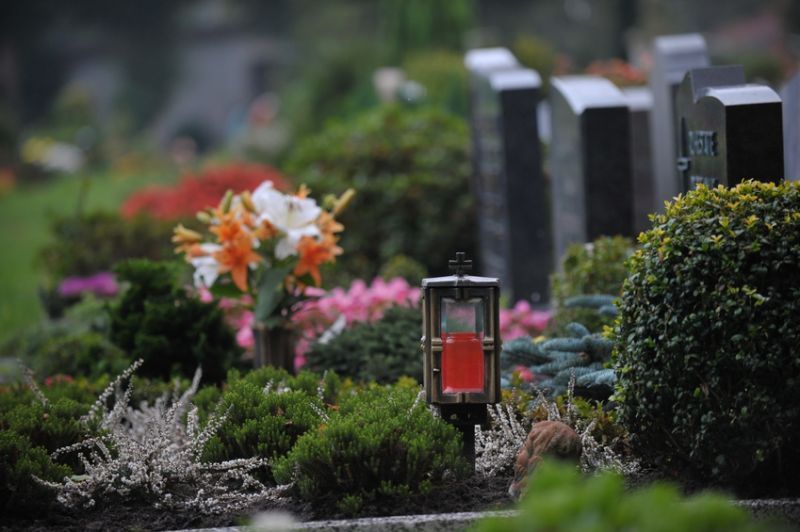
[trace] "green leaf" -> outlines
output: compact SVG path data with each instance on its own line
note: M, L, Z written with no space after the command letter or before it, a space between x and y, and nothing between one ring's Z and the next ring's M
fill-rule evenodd
M286 276L292 269L292 265L284 265L282 266L275 266L264 271L259 280L258 287L258 295L255 310L255 317L257 321L264 321L272 315L279 305L283 295L283 283Z

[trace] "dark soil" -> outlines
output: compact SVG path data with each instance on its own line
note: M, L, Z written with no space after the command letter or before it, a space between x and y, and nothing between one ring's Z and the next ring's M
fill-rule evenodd
M21 530L41 531L50 530L68 531L141 530L167 530L232 526L246 524L250 516L261 511L278 510L289 512L301 521L336 519L348 517L337 511L332 501L321 501L315 505L293 498L287 500L286 504L267 507L254 507L249 511L231 515L203 516L194 513L159 510L149 505L115 505L77 513L53 510L34 517L20 518L4 516L0 525L0 531ZM478 511L510 508L513 503L506 492L511 481L510 475L486 478L477 475L462 481L451 481L436 487L433 492L412 501L401 503L389 500L377 501L366 507L360 517Z

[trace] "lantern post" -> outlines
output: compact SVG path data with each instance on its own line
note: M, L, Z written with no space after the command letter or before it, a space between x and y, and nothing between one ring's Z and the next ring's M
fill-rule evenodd
M449 265L454 274L449 276L423 279L423 335L421 341L423 356L423 375L426 400L436 408L442 418L459 429L462 434L464 455L474 467L475 453L475 425L488 426L487 405L500 402L500 376L499 359L501 344L499 329L499 299L500 285L498 279L465 275L472 265L463 252L457 252L455 260L450 260Z

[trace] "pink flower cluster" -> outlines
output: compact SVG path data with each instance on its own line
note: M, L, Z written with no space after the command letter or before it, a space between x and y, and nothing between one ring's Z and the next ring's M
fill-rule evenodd
M543 311L533 310L527 301L521 300L516 303L512 309L500 309L500 326L501 338L506 341L523 336L535 337L540 335L548 325L552 317L551 311Z
M299 333L296 349L295 367L299 369L305 362L305 353L317 338L336 324L338 319L339 326L346 328L358 322L370 322L380 319L386 309L394 305L412 306L417 304L420 298L420 289L411 286L403 278L395 278L388 281L376 277L369 286L362 279L355 280L347 290L338 287L328 291L312 287L305 288L305 295L311 298L303 302L292 318L293 323ZM254 315L250 309L252 305L252 299L245 296L237 300L222 298L218 304L225 312L227 320L236 331L237 342L242 348L250 350L254 345L252 330ZM205 302L213 302L213 297L207 289L199 289L199 298Z
M90 276L84 277L75 276L66 278L58 285L58 294L63 297L76 297L88 292L100 297L111 297L117 294L119 288L117 283L113 274L109 272L101 272Z
M421 295L419 288L413 287L403 278L398 277L387 281L381 278L375 278L369 286L361 279L354 280L348 290L338 287L326 292L321 290L307 294L318 298L306 301L293 319L301 333L296 352L296 367L301 367L305 362L304 356L313 341L330 328L339 320L343 320L343 327L349 327L358 322L370 322L380 319L387 308L396 305L414 306L418 303Z

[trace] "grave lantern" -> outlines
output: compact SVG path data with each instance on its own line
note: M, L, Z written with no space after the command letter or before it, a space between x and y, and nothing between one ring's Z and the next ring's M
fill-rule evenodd
M422 279L423 299L423 334L421 346L424 353L424 384L427 401L437 408L442 418L454 425L463 433L465 456L474 464L474 426L479 424L485 427L488 423L486 405L500 401L500 378L499 359L501 344L499 333L499 295L500 287L498 279L465 275L465 271L471 269L471 260L465 260L464 252L458 252L455 260L448 261L455 275Z

